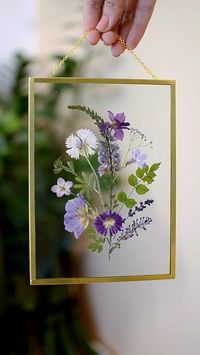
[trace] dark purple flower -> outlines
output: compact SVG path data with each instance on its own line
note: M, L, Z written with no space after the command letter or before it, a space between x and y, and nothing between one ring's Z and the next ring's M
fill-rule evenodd
M66 203L65 208L66 212L64 216L64 222L65 230L70 231L68 232L73 232L76 239L79 239L83 231L87 227L89 223L88 208L82 195L78 194L75 198L70 200Z
M112 125L108 122L104 122L102 123L101 123L99 127L101 132L103 133L107 131L111 126Z
M110 126L114 133L113 135L116 139L121 140L123 139L124 135L123 129L130 129L127 127L131 124L129 122L125 122L125 115L122 111L122 113L118 113L115 115L110 111L108 111L108 115L111 121L112 122Z
M96 217L94 224L96 229L98 233L102 234L104 236L108 235L112 236L114 235L121 230L123 222L123 220L121 216L117 213L112 211L106 211Z

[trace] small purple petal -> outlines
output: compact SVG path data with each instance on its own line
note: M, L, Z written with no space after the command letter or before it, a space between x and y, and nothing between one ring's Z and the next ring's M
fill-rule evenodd
M62 196L66 193L65 192L64 190L58 190L57 193L57 197L60 197L58 198L62 197L64 197Z
M124 133L122 129L115 129L114 136L115 138L119 140L123 140L124 137Z
M139 167L144 167L146 164L145 160L147 159L147 154L143 154L139 148L135 149L134 149L132 153L132 160L129 162L135 162L137 163Z
M130 123L128 122L124 122L120 125L125 129L129 129L126 127L130 126Z
M64 185L65 184L65 180L62 178L58 178L57 180L57 184L60 185Z
M57 193L57 192L59 188L59 186L58 185L54 185L51 187L51 191L55 193Z
M116 121L117 120L121 123L125 121L125 116L124 112L120 113L117 113L115 117Z
M111 121L114 121L115 117L115 115L110 111L108 111L108 115Z
M70 189L73 185L73 182L71 181L66 181L65 183L65 187Z
M147 154L141 154L141 160L143 160L143 161L147 159Z

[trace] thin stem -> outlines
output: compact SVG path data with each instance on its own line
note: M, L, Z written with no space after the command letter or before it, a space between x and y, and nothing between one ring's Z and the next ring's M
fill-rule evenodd
M114 178L113 181L113 186L114 184L114 183L116 180L120 175L121 174L117 173Z
M123 168L126 167L126 160L129 153L131 149L131 145L132 139L131 133L130 131L129 139L129 143L127 152L125 156L124 161L122 165Z
M86 153L85 156L85 157L91 169L94 174L97 185L98 190L97 194L98 193L102 206L104 207L104 204L102 196L101 191L99 180L95 170L92 165Z
M109 254L109 259L110 257L112 252L117 248L124 236L123 233L120 238L119 236L119 239L115 242L111 244L111 246L110 250L111 250Z
M119 214L123 208L125 204L125 203L124 201L119 210ZM130 193L129 192L128 198L131 196L135 189L135 186Z
M130 193L129 192L128 198L131 196L137 186L142 180L142 178L137 182L136 187L135 185ZM125 203L124 201L119 210L119 214L120 213L125 204Z
M112 202L113 196L112 198L113 192L113 175L114 173L113 164L111 151L111 147L109 138L106 134L106 138L105 136L107 142L109 154L110 168L111 172L110 179L110 210L112 210Z

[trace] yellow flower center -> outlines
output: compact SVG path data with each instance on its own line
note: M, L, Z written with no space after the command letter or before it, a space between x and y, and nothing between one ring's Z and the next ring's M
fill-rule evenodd
M84 228L84 229L87 228L87 227L89 223L88 208L86 204L84 207L79 208L78 213L79 217Z
M108 218L104 221L104 225L106 229L108 229L115 225L115 220L112 218Z

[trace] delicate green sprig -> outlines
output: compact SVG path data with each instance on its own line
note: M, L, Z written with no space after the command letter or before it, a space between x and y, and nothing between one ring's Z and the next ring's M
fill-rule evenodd
M92 110L88 107L80 105L69 105L68 108L74 110L78 110L84 112L93 119L98 126L105 121L93 110Z
M150 169L148 165L146 165L142 168L138 167L136 171L136 175L132 174L129 175L128 180L129 185L133 187L132 191L127 195L127 193L123 191L119 192L117 196L117 200L122 203L121 208L120 206L119 212L121 211L124 205L128 208L133 208L137 203L136 199L130 198L130 197L134 191L139 195L143 195L147 193L149 189L146 185L141 183L142 182L149 184L153 182L156 175L155 171L159 169L161 163L155 163L150 167Z
M89 249L93 252L97 252L96 251L99 253L103 250L103 245L105 242L105 238L101 237L97 237L96 232L96 230L92 227L90 226L88 229L88 237L90 238L91 242L89 243L88 248Z
M81 176L78 176L78 174L75 178L76 184L74 184L74 188L77 189L79 189L80 193L81 193L87 196L90 201L91 197L91 193L94 188L94 174L89 174L89 175L84 172L82 172Z
M76 171L75 173L74 165L72 161L67 162L67 166L64 165L60 156L54 163L53 168L53 172L56 174L60 173L63 169L64 170L76 176Z

